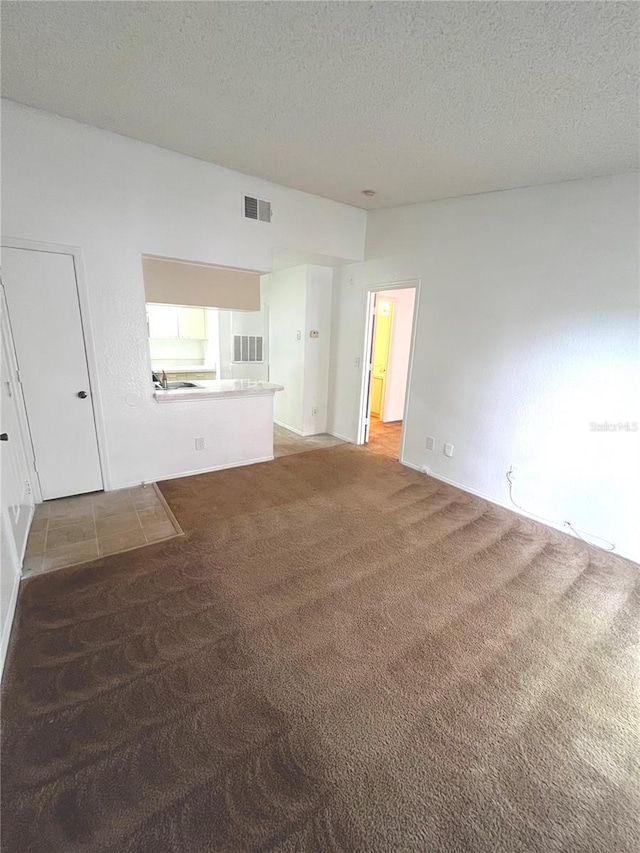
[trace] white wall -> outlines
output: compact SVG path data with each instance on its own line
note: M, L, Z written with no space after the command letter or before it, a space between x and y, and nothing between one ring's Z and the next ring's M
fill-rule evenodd
M303 435L310 435L327 432L331 312L333 269L321 266L308 264L304 336L305 346L303 417ZM315 330L319 332L318 338L312 338L310 333Z
M615 542L620 553L640 559L639 432L591 432L590 422L638 422L639 319L638 262L639 206L637 174L528 188L373 212L368 220L367 262L338 269L334 281L334 326L332 334L330 429L355 440L361 372L355 363L362 353L366 285L421 279L416 351L406 431L405 461L507 505L506 469L517 465L516 498L527 510L553 520L570 520L576 527ZM424 449L427 434L439 439L435 453ZM454 458L443 457L443 442L455 444Z
M394 308L392 322L390 350L387 374L386 379L382 421L387 422L403 420L410 357L413 320L415 300L415 288L379 291L377 297L392 301Z
M306 264L271 274L263 278L263 293L268 304L269 322L269 378L271 382L284 385L285 390L275 395L274 414L276 422L306 436L325 432L327 427L331 308L333 270L322 266ZM318 337L311 338L311 331L318 331Z
M278 423L302 434L303 424L305 343L307 267L303 265L274 273L263 278L263 286L269 314L269 380L274 383L284 385L284 391L278 392L274 401L274 419Z
M200 435L212 416L209 403L193 403L179 416L180 408L158 405L152 398L141 254L147 254L264 271L270 269L274 252L295 250L329 254L352 260L363 257L366 212L358 209L285 188L133 140L12 103L2 101L3 236L81 248L90 314L85 319L93 332L99 376L96 391L101 399L105 422L108 485L112 488L190 470L215 466L227 456L219 441L211 443L193 459L193 435ZM241 195L245 191L271 200L274 206L273 226L241 218Z

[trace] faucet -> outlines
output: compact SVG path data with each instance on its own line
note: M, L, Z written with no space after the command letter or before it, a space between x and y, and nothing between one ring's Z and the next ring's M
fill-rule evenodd
M168 390L168 381L165 370L163 368L161 382L162 387L164 390Z

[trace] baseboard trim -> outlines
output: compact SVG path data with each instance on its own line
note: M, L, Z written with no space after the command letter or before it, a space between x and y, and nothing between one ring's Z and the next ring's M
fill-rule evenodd
M21 577L21 572L17 572L14 577L13 584L8 604L5 630L3 633L0 648L0 680L2 677L3 673L11 636L16 609L19 590Z
M242 461L200 469L193 470L163 477L156 478L156 482L161 482L165 480L178 479L184 477L195 476L201 474L224 470L272 461L273 461L274 455Z
M502 500L474 488L437 474L429 469L425 469L411 463L403 462L406 466L427 476L480 498L510 511L518 515L532 520L563 533L571 538L576 539L568 529L561 523L554 523L522 510L516 507L508 501ZM633 560L633 557L628 556L617 550L613 552L627 559ZM602 547L593 542L586 542L596 548ZM598 538L596 534L592 534L594 538Z
M539 519L535 516L519 510L512 505L495 497L469 486L436 473L427 467L422 467L406 461L400 460L402 464L420 473L463 491L512 511L518 514L532 519L538 521ZM553 527L566 533L566 529L560 525L556 526L549 523L547 526Z
M331 435L347 443L355 444L354 439L341 434L335 431L327 430L327 434Z
M519 511L511 505L472 487L466 485L459 482L435 473L429 469L425 470L417 466L409 466L432 478L478 497L496 504L506 509L510 509L519 514L537 520L535 517Z
M274 460L274 455L268 456L242 461L199 469L195 469L187 471L164 476L159 476L152 479L145 480L144 483L149 485L155 482L159 482L186 477L195 476L201 474L240 467L272 461ZM143 481L137 481L116 485L113 490L117 490L126 488L130 488L141 485Z
M278 420L274 419L274 423L279 426L293 432L301 437L304 437L304 433L300 430L293 427L285 423Z
M511 504L474 488L438 474L427 468L427 469L408 463L404 463L415 470L427 476L480 498L488 501L524 517L543 523L550 527L560 530L566 534L567 530L561 525L556 525L540 521L538 517L520 510Z

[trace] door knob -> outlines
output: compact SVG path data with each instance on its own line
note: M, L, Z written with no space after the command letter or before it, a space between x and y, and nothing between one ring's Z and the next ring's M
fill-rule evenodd
M0 441L8 441L9 439L8 433L4 433L0 434Z
M87 392L85 391L79 391L77 395L79 398L84 399L87 397Z

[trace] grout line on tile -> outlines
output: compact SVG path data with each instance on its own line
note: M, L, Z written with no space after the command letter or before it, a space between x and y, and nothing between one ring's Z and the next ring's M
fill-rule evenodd
M132 502L140 528L143 533L145 544L136 545L120 550L103 554L99 553L100 546L97 531L97 523L94 502L90 499L92 521L95 533L94 540L82 540L83 544L91 542L95 543L98 556L47 569L43 567L38 570L34 570L22 575L21 580L30 580L40 575L75 567L99 561L119 554L162 543L181 536L185 534L168 504L158 487L156 483L149 483L158 499L175 531L173 535L151 541L148 540L146 530L134 501ZM45 526L45 552L42 556L43 566L45 557L49 530L49 519L47 515ZM82 523L71 521L70 524ZM51 557L51 551L46 555ZM59 550L64 551L64 546ZM70 543L73 545L81 543Z
M178 538L180 536L185 534L179 534L174 531L174 533L168 536L164 537L160 539L154 539L150 541L147 536L146 530L143 529L147 546L153 545L168 541L174 538Z
M140 517L137 506L135 506L135 501L134 503L134 507L140 528L142 529L143 535L146 543L149 544L147 538L145 527Z
M78 562L70 563L69 565L53 567L46 569L43 568L37 571L28 573L28 574L22 576L21 580L30 580L41 575L74 567L94 562L102 558L98 556L91 559Z
M97 548L97 540L95 537L70 543L65 543L44 553L42 557L51 559L64 556L65 552L71 549L72 551L75 546L88 546L95 542Z

